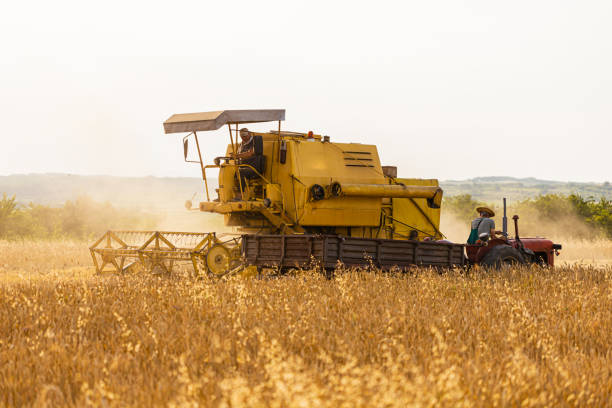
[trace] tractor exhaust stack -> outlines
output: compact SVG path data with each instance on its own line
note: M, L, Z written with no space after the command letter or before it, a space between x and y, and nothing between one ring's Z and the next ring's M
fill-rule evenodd
M506 199L504 196L503 201L503 211L502 228L503 236L507 238L508 238L508 227L507 210Z

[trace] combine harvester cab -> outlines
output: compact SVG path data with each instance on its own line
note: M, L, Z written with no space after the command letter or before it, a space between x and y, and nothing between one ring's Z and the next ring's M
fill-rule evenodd
M339 262L348 266L373 265L382 269L407 268L414 266L450 267L466 265L464 245L443 240L444 236L439 230L442 192L437 180L397 178L397 167L381 165L376 145L355 143L337 143L326 137L311 131L304 133L284 131L280 127L285 118L285 110L231 110L174 115L164 122L165 133L188 133L183 137L184 161L197 163L201 171L206 199L195 208L188 202L188 208L222 215L226 225L234 228L238 234L223 238L214 232L190 234L177 232L109 232L90 248L97 270L101 272L108 265L121 272L133 264L148 270L159 269L170 272L175 262L192 263L195 274L222 275L248 265L250 269L273 268L282 270L311 266L313 261L327 269L334 268ZM198 132L219 130L224 127L228 129L229 143L224 154L205 163ZM212 169L219 170L219 185L216 196L211 199L206 172ZM242 127L251 123L274 122L278 127L267 132L252 131ZM189 160L189 143L195 142L197 160ZM239 136L250 147L246 150L239 142Z

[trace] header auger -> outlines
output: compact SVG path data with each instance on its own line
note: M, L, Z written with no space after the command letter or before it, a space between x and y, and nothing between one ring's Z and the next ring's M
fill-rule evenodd
M147 232L109 232L90 248L98 272L110 265L120 272L135 264L148 270L159 269L169 272L175 262L190 262L196 274L206 273L220 275L247 265L258 268L273 267L280 269L305 266L314 259L325 268L332 268L338 261L348 265L365 265L373 263L384 269L395 267L404 268L416 265L448 267L466 264L464 245L444 241L439 226L443 192L436 179L397 178L397 167L381 165L376 146L357 143L335 143L330 138L310 131L305 133L284 131L280 128L286 112L280 109L266 110L231 110L173 115L164 124L165 133L188 133L183 137L184 161L197 163L201 171L206 199L195 207L188 201L187 208L223 215L226 226L235 227L237 234L224 237L213 233ZM205 162L199 132L217 130L227 126L230 141L225 152ZM242 126L262 122L275 122L278 128L265 132L250 131ZM217 169L219 186L211 200L206 170ZM197 154L195 161L189 156L189 142L194 142ZM131 241L123 237L139 235L137 239Z

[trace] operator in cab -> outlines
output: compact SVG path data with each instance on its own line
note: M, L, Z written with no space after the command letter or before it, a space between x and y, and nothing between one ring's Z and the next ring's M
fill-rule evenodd
M251 132L246 128L241 128L240 131L240 136L242 141L239 147L238 151L235 156L236 159L245 159L251 157L255 155L255 145L254 141L255 139Z
M495 216L494 211L487 207L479 207L475 210L479 213L479 217L473 220L471 224L471 231L467 243L471 245L475 244L479 238L480 234L484 233L488 233L491 238L495 238L496 234L498 235L502 235L502 231L495 231L495 221L491 218Z
M254 134L246 128L242 128L240 131L240 136L242 140L235 155L233 156L241 167L237 172L236 177L240 175L243 180L248 180L258 178L265 172L266 158L263 152L263 139L261 135Z

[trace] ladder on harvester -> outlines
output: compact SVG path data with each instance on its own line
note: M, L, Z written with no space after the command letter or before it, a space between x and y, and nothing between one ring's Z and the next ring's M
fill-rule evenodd
M306 232L301 226L294 223L288 216L285 211L278 210L274 210L266 208L262 208L258 211L263 215L279 230L281 234L296 234L294 233L302 234Z
M162 272L171 273L176 263L191 262L195 276L200 276L203 272L215 275L223 275L239 262L240 254L240 237L231 235L218 235L214 233L175 232L157 231L136 231L123 230L119 231L108 231L90 247L90 251L96 271L100 273L107 271L109 265L115 272L124 272L137 267L150 272Z

